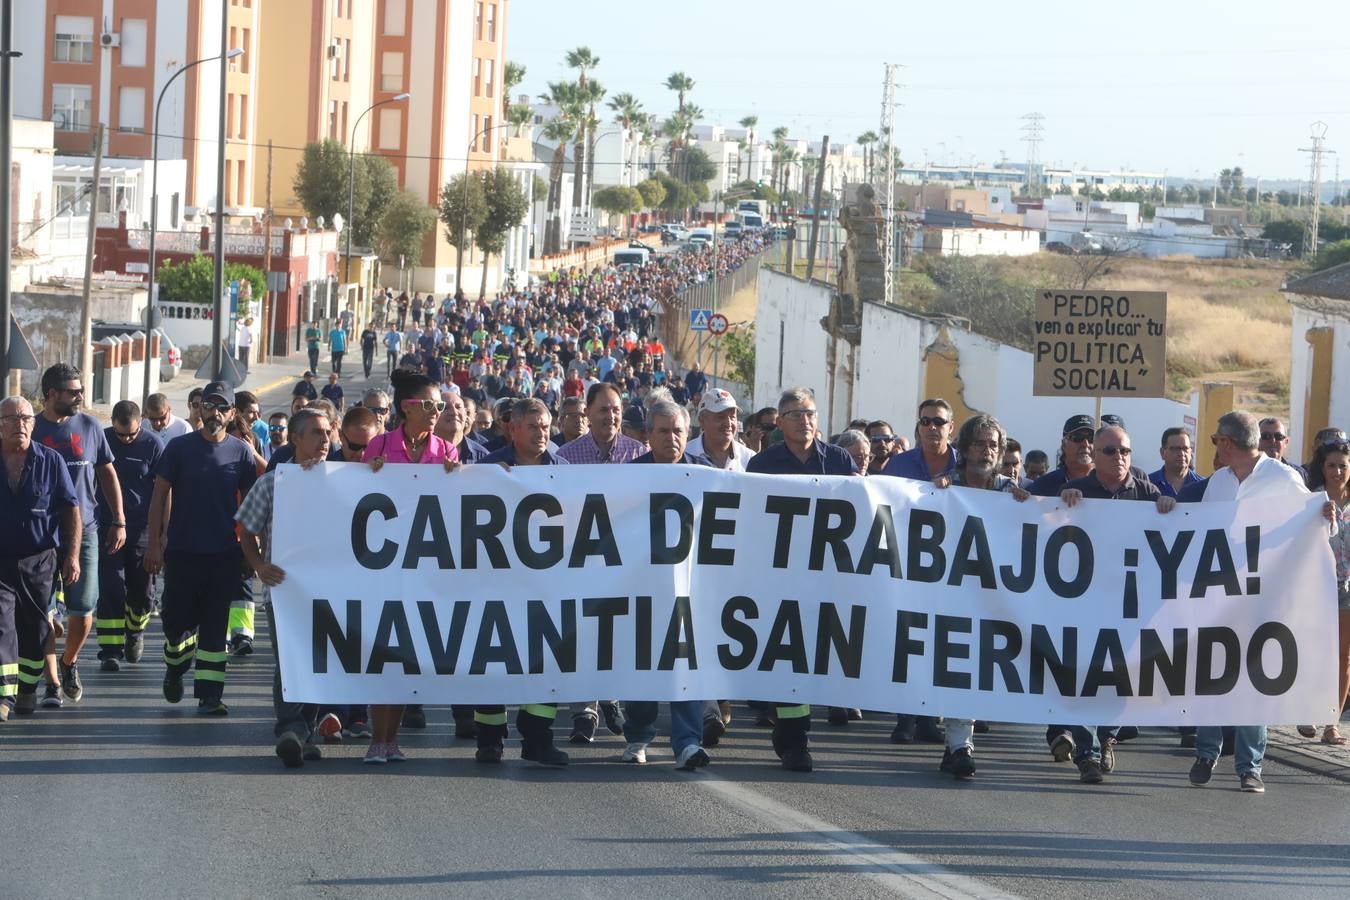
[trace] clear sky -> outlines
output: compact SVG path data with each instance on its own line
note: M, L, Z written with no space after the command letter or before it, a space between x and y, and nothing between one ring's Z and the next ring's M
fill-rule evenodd
M1327 123L1327 147L1346 154L1343 178L1350 182L1350 0L1187 0L956 2L900 0L510 0L506 57L528 67L518 93L540 94L548 81L571 76L562 61L566 50L585 44L601 59L594 76L612 93L631 92L663 117L675 106L675 96L661 84L672 71L683 71L696 81L689 101L703 107L707 122L732 126L744 115L758 114L762 134L786 124L794 137L848 139L879 125L883 62L899 63L895 139L906 161L959 164L1026 159L1022 115L1036 111L1045 115L1041 160L1049 164L1164 170L1171 176L1211 178L1218 169L1239 164L1251 178L1307 178L1310 123ZM1333 177L1336 157L1327 158L1327 180Z

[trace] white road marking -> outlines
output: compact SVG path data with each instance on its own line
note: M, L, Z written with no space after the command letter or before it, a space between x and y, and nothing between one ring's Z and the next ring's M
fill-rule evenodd
M878 882L898 896L909 898L948 898L1012 898L1017 896L978 879L950 871L935 863L881 844L767 797L739 783L724 780L710 773L693 782L771 829L801 832L801 842L814 842L830 850L846 868L856 868L858 873Z

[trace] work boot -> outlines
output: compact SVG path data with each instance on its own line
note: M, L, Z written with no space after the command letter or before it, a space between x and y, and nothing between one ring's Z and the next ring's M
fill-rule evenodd
M890 737L891 744L912 744L916 738L916 722L914 716L906 715L897 715L897 721Z
M427 721L425 712L423 706L419 704L406 706L402 717L401 724L403 728L416 729L420 730L427 728Z
M143 658L144 650L144 631L127 632L125 650L125 658L130 663L138 663Z
M504 741L507 735L507 727L503 725L476 724L476 733L477 749L475 755L476 761L484 763L499 763L502 759L504 748Z
M552 728L553 720L520 710L517 715L516 726L522 737L521 758L527 760L550 766L564 766L568 764L568 755L554 746Z

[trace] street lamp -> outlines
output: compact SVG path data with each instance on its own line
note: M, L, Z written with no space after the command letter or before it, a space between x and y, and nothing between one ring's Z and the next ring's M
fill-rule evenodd
M157 191L159 119L161 106L166 92L175 79L196 66L221 59L221 54L192 61L183 66L167 79L157 98L152 123L152 180L150 230L148 249L148 293L146 323L146 345L142 409L150 393L150 369L148 355L151 342L151 310L157 308L155 285L156 277L156 247L159 200ZM231 48L224 55L225 60L231 60L244 54L244 48Z
M349 147L349 193L346 223L347 232L346 247L346 273L350 281L350 272L352 245L354 190L354 144L356 132L362 119L368 113L377 107L390 103L407 101L411 97L410 93L404 92L375 103L366 108L356 119L351 132Z

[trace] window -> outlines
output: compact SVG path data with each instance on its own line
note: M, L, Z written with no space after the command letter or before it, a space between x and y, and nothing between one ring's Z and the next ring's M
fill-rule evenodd
M397 108L390 108L386 107L379 110L378 131L378 141L377 150L397 150L401 148L402 134L402 110Z
M473 60L473 92L474 96L482 96L482 59L475 57Z
M341 112L341 139L345 142L349 133L348 124L348 101L342 101L340 106Z
M228 41L230 49L239 47L238 38L238 29L232 25L229 29L229 36ZM228 69L231 73L239 71L239 58L236 57L229 60Z
M53 88L52 109L52 120L57 131L88 131L90 126L91 86L85 85L55 84Z
M343 82L350 82L350 71L351 43L350 39L344 39L342 52L343 60Z
M147 19L123 19L121 27L121 43L120 52L117 59L120 65L126 67L144 67L146 62L147 42Z
M93 31L94 25L92 17L64 16L56 16L54 32L53 61L61 62L86 63L92 62L93 48Z
M475 14L474 33L477 40L482 40L483 36L483 22L484 8L485 4L482 2L477 2L475 8Z
M239 95L239 115L238 126L236 132L236 136L241 139L246 139L248 135L248 95Z
M230 137L235 125L235 94L228 93L226 99L226 115L225 122L226 138Z
M384 9L383 33L387 36L405 36L406 0L385 0Z
M328 125L327 129L328 137L333 139L337 138L337 100L330 100L328 106Z
M380 90L387 92L400 92L403 88L403 76L404 54L400 52L383 52L381 58L381 77Z
M485 95L490 98L494 96L494 88L495 60L491 59L486 60L486 69L484 83Z
M237 205L243 205L248 193L246 189L246 175L247 169L245 160L238 160L235 167L236 173L236 178L235 201Z
M142 133L145 129L145 92L143 87L120 87L118 97L118 130L123 132Z
M496 41L496 21L497 3L491 3L488 5L487 20L487 41Z
M474 114L472 118L472 125L474 133L472 147L472 152L478 152L479 147L480 129L480 117L478 114Z
M234 160L226 158L225 163L225 170L224 187L225 189L224 206L227 207L234 205L233 191L234 185L233 175L234 165Z
M493 116L486 116L484 120L483 148L484 152L491 152L494 132L493 127Z
M248 73L250 69L249 61L251 54L251 29L242 29L242 42L239 46L244 50L244 54L238 58L240 71L244 73Z

